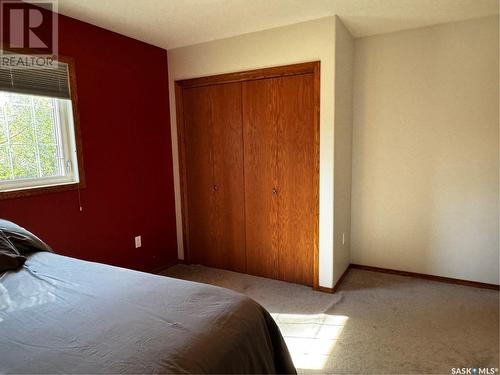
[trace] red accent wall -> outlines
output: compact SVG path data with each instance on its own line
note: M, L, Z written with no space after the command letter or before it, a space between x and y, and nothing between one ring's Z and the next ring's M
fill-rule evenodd
M56 250L59 254L141 270L150 271L172 262L177 259L172 160L168 98L167 51L65 16L59 16L59 54L75 58L80 121L87 188L81 191L83 212L79 211L77 191L64 192L0 201L0 217L16 222L38 235ZM137 235L142 235L142 247L135 250L133 238Z

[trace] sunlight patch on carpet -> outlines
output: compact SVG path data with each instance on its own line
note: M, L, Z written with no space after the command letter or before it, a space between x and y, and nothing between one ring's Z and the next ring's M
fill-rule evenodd
M314 314L311 315L301 314L271 313L277 323L285 340L293 360L295 367L302 369L319 370L323 369L349 317L342 315Z

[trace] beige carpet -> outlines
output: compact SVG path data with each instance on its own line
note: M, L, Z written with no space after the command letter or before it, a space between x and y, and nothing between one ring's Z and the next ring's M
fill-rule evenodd
M452 374L452 368L499 368L499 293L495 291L447 284L399 276L352 269L338 292L333 295L314 291L308 287L200 266L177 265L164 271L164 275L226 287L245 294L262 304L275 318L286 340L299 373L380 374Z

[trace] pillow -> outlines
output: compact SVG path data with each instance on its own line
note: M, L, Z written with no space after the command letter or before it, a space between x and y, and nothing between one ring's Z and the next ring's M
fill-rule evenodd
M54 252L51 248L36 236L30 232L16 224L6 220L0 219L0 231L2 231L4 235L11 243L20 255L26 255L35 252L39 251L43 251Z
M6 271L14 270L22 266L25 262L27 258L19 254L0 229L0 274Z

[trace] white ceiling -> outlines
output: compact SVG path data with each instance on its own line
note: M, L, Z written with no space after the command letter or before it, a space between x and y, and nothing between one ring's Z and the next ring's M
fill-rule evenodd
M168 49L209 41L334 15L338 15L355 37L359 37L430 25L498 14L500 0L59 0L59 13Z

